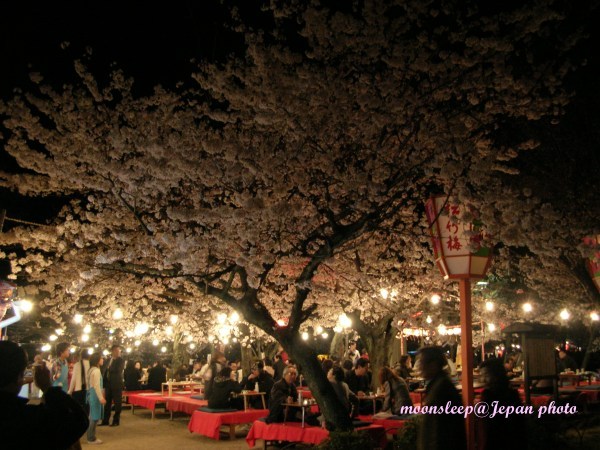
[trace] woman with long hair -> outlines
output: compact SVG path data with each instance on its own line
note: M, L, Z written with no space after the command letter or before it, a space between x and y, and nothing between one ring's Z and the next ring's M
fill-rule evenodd
M103 419L104 407L106 401L103 394L103 384L102 375L100 369L104 362L103 357L100 353L95 353L90 356L90 366L87 383L88 387L87 396L89 407L89 426L87 432L87 438L88 444L100 444L103 442L96 437L96 425L98 421Z
M401 415L401 406L412 406L412 402L409 394L408 387L405 381L397 375L388 367L381 367L379 374L379 382L383 387L385 395L384 403L382 409L383 412L390 412L394 415Z

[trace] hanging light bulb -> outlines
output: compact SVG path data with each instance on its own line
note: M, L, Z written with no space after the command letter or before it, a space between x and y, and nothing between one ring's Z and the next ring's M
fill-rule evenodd
M170 322L173 326L174 325L178 322L178 316L176 315L171 315L170 318Z
M440 295L436 294L433 294L430 300L432 304L436 305L440 302L441 298Z
M308 340L309 336L310 335L306 332L303 332L301 336L304 341Z
M91 332L91 326L92 325L88 324L83 328L83 332L86 334L90 334Z
M487 311L491 312L493 311L495 306L493 302L489 301L487 301L485 305Z
M117 308L113 313L113 319L118 320L122 319L123 317L123 313L121 309L119 308Z

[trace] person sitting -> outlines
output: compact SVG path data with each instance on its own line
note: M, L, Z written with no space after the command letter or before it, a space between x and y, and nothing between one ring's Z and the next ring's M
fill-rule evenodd
M506 415L498 414L491 418L480 418L478 426L478 450L498 450L502 449L521 450L527 448L526 430L527 424L524 416L517 414ZM480 367L480 373L485 386L481 396L481 401L491 405L497 402L498 407L517 407L522 405L518 392L510 387L508 376L501 360L492 358L483 362Z
M358 404L359 404L357 396L351 391L348 385L344 380L345 376L344 370L338 366L334 366L328 371L327 377L331 384L337 396L348 411L351 417L358 415Z
M233 373L231 367L225 366L213 380L212 387L208 399L208 407L214 409L235 409L244 410L243 399L239 398L234 398L232 394L237 394L242 391L242 387L238 382L233 379Z
M79 404L64 392L62 387L52 387L51 373L44 364L35 367L34 380L39 389L44 393L44 401L38 405L29 405L27 399L18 398L18 394L24 382L24 374L28 359L25 351L15 343L10 341L0 341L0 448L7 450L34 448L66 449L77 443L88 427L89 422L86 414Z
M186 381L189 374L189 370L188 365L184 363L179 368L176 372L175 375L175 380L178 381Z
M297 371L295 366L286 366L283 371L282 378L278 381L274 383L270 396L269 409L269 414L265 420L268 423L277 423L284 422L285 418L285 408L284 403L290 403L295 401L298 397L298 393L294 383L297 376ZM292 417L289 418L291 421Z
M242 383L243 388L249 390L255 390L257 382L258 384L258 392L264 392L265 401L268 405L271 390L274 384L274 381L271 375L264 370L264 366L262 362L259 362L252 366L250 374L246 377L244 379ZM250 403L253 407L258 409L262 408L262 400L259 395L250 398Z
M412 406L412 403L406 382L395 374L389 367L381 367L379 374L379 383L383 386L385 397L381 412L388 412L397 416L402 415L401 408L404 406Z
M359 358L356 362L356 365L354 369L347 373L345 380L351 391L359 397L364 397L370 390L370 384L368 376L368 372L369 362L363 358ZM366 402L366 401L359 404L359 414L374 414L372 402Z

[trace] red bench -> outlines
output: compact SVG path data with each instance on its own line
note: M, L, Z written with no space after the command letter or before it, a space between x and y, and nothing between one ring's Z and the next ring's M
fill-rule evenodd
M240 411L221 413L216 413L200 411L194 411L188 425L189 432L197 433L216 440L220 440L220 427L224 425L229 427L229 435L231 439L235 439L235 429L237 425L247 424L252 423L258 419L265 417L269 414L269 409L263 409L255 410L251 409L246 411Z
M276 441L299 442L308 444L317 445L324 441L329 435L329 431L320 427L310 426L302 427L301 423L294 422L278 423L274 423L268 424L262 421L257 420L253 424L246 438L249 447L253 448L257 440L264 440L263 449L268 441ZM378 442L380 447L385 448L387 444L387 439L385 431L383 427L379 425L369 425L369 426L357 428L358 432L363 430L369 433L374 441Z

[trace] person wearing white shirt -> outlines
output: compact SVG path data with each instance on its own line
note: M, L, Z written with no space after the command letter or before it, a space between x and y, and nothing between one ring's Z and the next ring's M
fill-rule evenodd
M86 392L88 387L86 382L90 366L89 363L89 355L86 350L82 349L79 356L79 361L74 364L72 375L68 390L68 394L72 396L82 407L87 412L88 409L86 401Z

